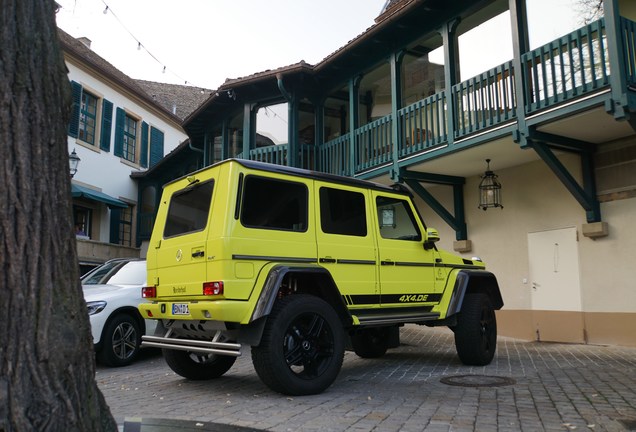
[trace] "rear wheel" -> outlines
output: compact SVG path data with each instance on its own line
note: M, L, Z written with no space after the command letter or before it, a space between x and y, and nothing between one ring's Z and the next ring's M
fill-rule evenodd
M139 352L141 344L141 334L139 322L133 316L123 313L119 313L110 319L103 331L102 338L102 345L98 357L99 361L108 366L115 367L126 366L133 362L136 358Z
M486 294L478 293L474 293L466 295L454 329L455 333L455 343L457 352L460 359L464 364L480 366L489 364L494 356L496 350L497 332L496 318L494 309L490 300Z
M359 330L353 335L351 337L352 346L355 353L362 358L378 358L383 356L387 351L389 343L389 330L388 326L383 328L378 328Z
M213 354L205 354L186 351L163 349L162 351L165 361L172 370L179 375L187 379L194 380L207 380L217 378L223 375L232 367L236 360L235 356L225 356Z
M341 369L344 353L344 335L341 322L333 308L323 300L313 296L299 294L286 297L277 301L267 321L260 345L252 348L252 359L256 372L264 383L273 390L284 394L297 395L319 394L332 384Z

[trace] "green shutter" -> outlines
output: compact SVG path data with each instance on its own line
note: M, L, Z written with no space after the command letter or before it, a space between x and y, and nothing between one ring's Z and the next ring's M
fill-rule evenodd
M119 244L120 242L119 234L120 226L120 219L121 213L120 209L110 208L110 238L109 242L112 244Z
M148 167L148 136L149 126L147 122L142 122L141 133L141 144L140 157L139 162L141 167L146 168Z
M82 88L80 84L74 81L71 81L72 95L72 99L71 116L68 128L68 135L72 137L76 138L78 137L79 123L81 100Z
M113 108L113 103L103 98L102 109L102 122L101 126L100 147L103 151L110 152L110 145L112 124Z
M125 116L125 112L122 108L117 108L116 113L115 141L114 150L114 155L116 156L123 157L123 150L124 130Z
M164 133L161 131L151 126L150 143L150 167L152 167L156 164L163 158L164 154Z

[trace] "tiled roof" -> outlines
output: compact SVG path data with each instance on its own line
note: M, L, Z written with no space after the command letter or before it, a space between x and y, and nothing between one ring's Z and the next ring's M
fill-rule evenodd
M209 98L210 94L214 92L213 90L190 86L170 84L141 80L135 80L153 99L182 120L183 120Z

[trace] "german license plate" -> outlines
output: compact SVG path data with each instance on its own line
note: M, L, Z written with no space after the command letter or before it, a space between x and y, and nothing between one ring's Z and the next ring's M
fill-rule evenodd
M175 315L189 315L189 308L188 304L184 304L174 303L176 304L172 304L172 314Z

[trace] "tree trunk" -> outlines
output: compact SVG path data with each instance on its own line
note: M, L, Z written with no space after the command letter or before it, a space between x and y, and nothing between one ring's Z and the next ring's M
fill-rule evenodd
M116 424L95 381L94 353L87 312L80 285L76 245L73 233L66 129L71 98L70 87L58 42L54 0L2 0L0 9L0 431L88 431L117 430Z

